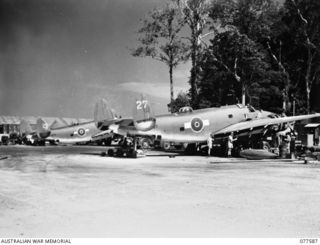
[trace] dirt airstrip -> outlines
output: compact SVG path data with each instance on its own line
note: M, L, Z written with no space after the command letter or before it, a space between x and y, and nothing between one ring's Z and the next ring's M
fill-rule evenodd
M299 162L275 161L250 161L242 159L227 159L198 156L178 156L171 158L163 154L153 153L148 157L137 159L120 159L100 156L99 153L105 148L81 146L53 146L47 147L11 146L0 146L0 156L7 156L0 161L0 237L320 237L320 163L303 164Z

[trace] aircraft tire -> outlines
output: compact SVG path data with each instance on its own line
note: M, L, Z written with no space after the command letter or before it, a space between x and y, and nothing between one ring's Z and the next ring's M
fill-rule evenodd
M270 151L271 146L270 145L268 142L264 141L262 143L262 149Z
M164 150L170 150L171 146L170 142L164 142L163 146Z
M137 158L137 151L132 150L134 151L130 152L130 155L127 157L136 158Z
M124 153L122 149L120 147L118 150L117 148L116 155L118 157L123 157Z
M108 155L108 156L113 157L114 155L114 150L112 149L110 149L107 151Z
M239 157L240 155L240 151L241 153L242 147L240 146L235 146L232 150L232 156L235 157Z
M139 143L139 145L140 145L142 149L146 149L150 148L150 141L148 139L144 138L142 138Z
M188 147L187 145L185 152L187 153L185 154L191 155L195 155L197 153L197 149L196 144L188 144Z

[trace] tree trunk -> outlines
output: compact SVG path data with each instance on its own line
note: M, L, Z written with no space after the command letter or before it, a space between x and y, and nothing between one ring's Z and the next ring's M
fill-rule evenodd
M242 85L242 105L245 106L246 104L246 89L244 85Z
M286 83L284 88L282 92L283 102L283 112L286 113L287 109L287 103L289 100L288 96L289 92L289 90L291 82L289 74L283 65L280 59L278 59L274 53L273 53L271 48L269 42L267 42L267 46L272 58L277 62L279 68L283 73L284 74L286 79Z
M169 67L170 84L170 106L171 104L170 109L170 110L172 113L174 97L173 84L173 67L171 64Z
M308 45L307 51L308 51L307 63L307 67L305 79L306 89L306 94L307 110L307 114L311 113L310 112L310 92L312 84L312 82L310 78L311 76L312 57L311 49L311 45L309 39L307 39Z
M287 95L288 91L287 86L283 89L282 94L283 99L283 103L282 110L283 108L283 113L286 113L287 111L287 100L288 102L287 97Z
M192 42L191 59L192 65L190 77L191 93L191 99L192 103L195 103L196 98L197 94L196 77L197 55L197 39L196 34L193 27L192 30Z
M306 96L307 110L307 114L310 114L310 88L308 84L305 84L309 87L306 88Z

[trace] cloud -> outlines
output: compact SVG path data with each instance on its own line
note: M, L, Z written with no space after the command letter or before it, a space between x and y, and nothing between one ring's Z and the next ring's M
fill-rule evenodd
M139 93L141 93L164 99L170 100L170 89L169 84L159 83L136 82L124 82L126 83L122 83L117 87L121 90L129 91ZM174 90L175 96L178 92L182 91L186 91L186 87L180 86L174 86Z
M165 108L170 96L169 87L169 74L166 66L149 58L145 59L132 57L128 49L137 46L137 31L141 24L140 19L149 11L155 7L164 4L158 0L49 0L2 0L0 4L0 55L0 105L0 114L15 115L33 115L78 117L91 117L95 100L100 97L105 97L121 111L126 111L128 106L134 100L136 95L142 92L150 95ZM188 89L188 78L190 69L183 64L174 70L174 84L175 92Z
M187 62L186 64L183 64L179 66L174 70L173 74L173 78L179 83L183 82L184 83L188 81L190 76L191 64L191 62Z

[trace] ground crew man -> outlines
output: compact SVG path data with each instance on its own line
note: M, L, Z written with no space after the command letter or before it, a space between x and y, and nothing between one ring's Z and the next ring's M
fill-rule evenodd
M207 140L208 152L208 156L212 155L211 154L213 143L213 139L211 134L210 134Z
M228 137L227 146L228 151L227 156L230 157L232 152L233 146L233 142L237 140L237 138L233 138L234 134L232 131Z

